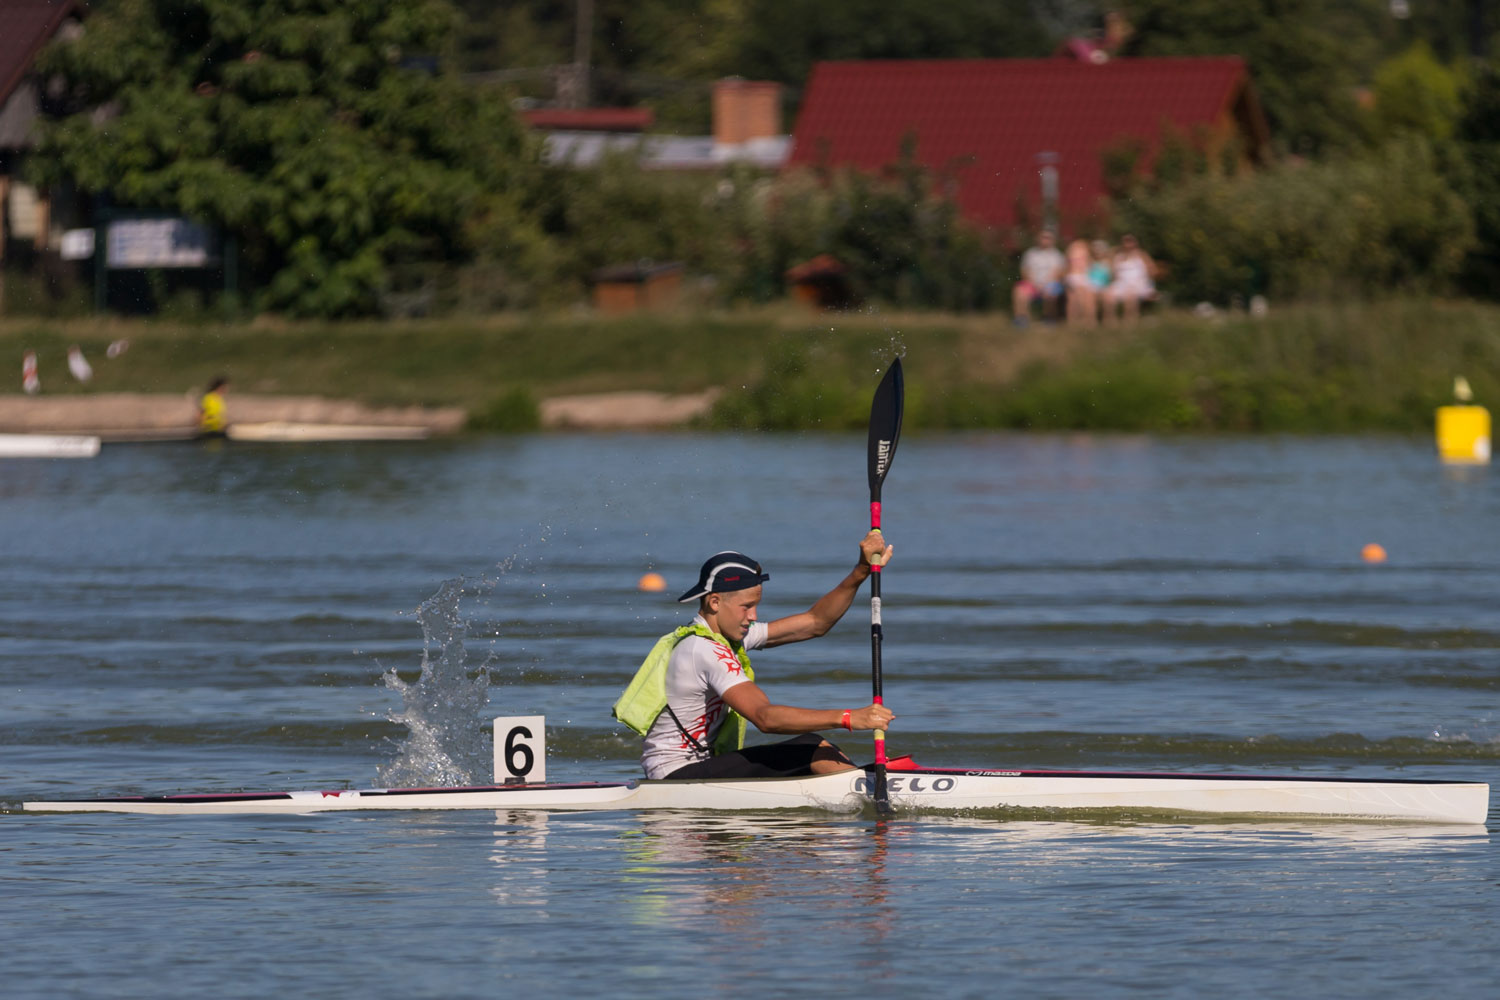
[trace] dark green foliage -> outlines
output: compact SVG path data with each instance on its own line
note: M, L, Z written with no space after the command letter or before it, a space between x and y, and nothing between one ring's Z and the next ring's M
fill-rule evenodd
M879 178L846 170L830 174L792 173L772 181L743 176L731 183L719 208L723 229L733 240L730 256L732 296L759 302L786 294L785 271L820 254L830 254L842 264L854 302L956 311L982 310L998 304L1008 288L1003 256L976 227L961 218L955 202L938 194L931 175L907 158Z
M1160 324L1117 353L1097 355L1066 366L1040 366L1023 373L993 416L1000 426L1039 429L1193 430L1332 433L1377 430L1420 432L1430 430L1435 407L1451 400L1452 375L1467 374L1480 401L1500 400L1500 328L1493 313L1428 301L1408 300L1350 310L1324 308L1300 311L1278 322L1241 319L1219 325L1180 319Z
M1333 0L1237 0L1231 4L1213 0L1132 0L1124 6L1135 32L1124 53L1131 56L1239 55L1245 58L1278 146L1298 154L1317 154L1361 144L1363 133L1355 98L1360 62L1372 62L1379 47L1373 24L1379 13L1372 5L1346 4Z
M1500 67L1491 62L1476 65L1468 90L1465 109L1456 132L1457 148L1463 168L1458 185L1472 210L1477 243L1466 263L1463 279L1465 289L1490 298L1500 298Z
M757 383L741 391L727 393L716 405L709 421L713 427L775 431L800 430L852 430L868 424L869 414L868 391L845 378L831 377L822 366L812 363L809 349L796 343L783 342L769 359L764 373Z
M49 128L34 162L43 181L71 179L83 190L127 207L183 214L239 235L250 284L262 290L262 306L295 314L333 316L375 312L392 265L413 260L459 260L474 252L481 230L504 227L507 256L522 256L533 236L518 203L527 181L527 138L502 98L484 96L431 66L456 27L454 10L440 0L265 0L252 6L235 0L116 0L91 18L81 38L52 47L43 67L68 79L77 107L111 106L114 114L101 121L85 110Z
M590 273L599 268L642 261L683 261L696 273L716 273L725 267L731 252L712 205L716 175L643 170L635 156L623 154L606 157L598 165L585 169L562 168L549 171L539 200L540 218L558 248L548 295L554 299L576 298L586 287Z
M1023 375L1014 388L1005 394L997 416L999 425L1023 429L1052 429L1162 431L1196 427L1202 422L1199 412L1186 398L1187 379L1182 373L1173 371L1152 357L1126 357L1105 362L1086 363L1061 371L1035 369Z
M540 425L540 411L534 396L526 388L516 387L495 398L488 406L470 412L468 427L472 431L513 433L536 430Z
M1375 74L1373 92L1376 116L1384 133L1390 135L1412 132L1434 141L1445 140L1452 135L1463 110L1460 75L1437 61L1426 43L1419 43L1384 63Z
M1000 302L1008 287L1003 258L959 212L955 202L938 194L931 175L908 158L880 177L842 171L825 176L799 171L772 177L744 167L711 176L643 170L632 157L616 155L589 169L552 171L544 186L542 219L558 248L551 287L557 294L580 293L593 269L645 259L685 261L691 273L710 277L697 294L715 302L775 300L787 295L786 270L823 253L841 261L854 302L963 311L989 308Z
M786 83L787 111L794 112L814 61L826 59L1008 57L1039 57L1049 54L1053 41L1027 4L972 0L951 0L940 5L919 0L827 0L818 4L795 0L594 0L589 102L601 105L645 104L655 109L661 122L673 128L707 132L709 91L714 80L731 75ZM462 36L465 68L480 70L508 69L526 93L551 98L552 77L542 68L574 60L577 5L571 0L459 0L470 20Z
M1165 284L1179 302L1209 301L1222 304L1261 293L1277 299L1382 294L1395 290L1440 291L1452 285L1475 241L1471 211L1442 168L1438 153L1421 137L1395 140L1376 152L1311 164L1287 164L1252 173L1226 175L1211 171L1173 185L1147 186L1121 204L1119 226L1134 231L1146 248L1170 269Z
M850 281L857 300L877 300L897 305L961 311L987 309L999 302L1009 282L1002 282L1003 265L999 253L987 246L979 231L961 218L955 201L936 195L932 174L916 165L910 150L891 170L895 179L883 181L860 174L841 174L831 184L832 217L825 245L805 247L805 255L828 251L848 267Z
M908 424L911 428L986 428L1150 432L1197 431L1327 433L1374 431L1430 433L1435 408L1451 400L1452 375L1465 373L1482 403L1500 399L1500 315L1493 308L1406 298L1351 308L1304 307L1262 321L1243 317L1212 323L1170 315L1111 347L1102 346L1061 362L1034 364L1009 383L995 384L935 371L929 345L908 352L909 383ZM814 347L776 345L761 378L723 398L714 412L714 426L749 429L859 429L864 418L859 405L867 392L849 380L849 370Z
M877 4L861 0L827 0L814 4L795 0L743 0L744 20L732 52L736 71L755 78L778 80L801 88L816 60L1037 57L1049 54L1051 41L1026 4L996 3L991 0L950 0L941 4L919 0L886 0Z

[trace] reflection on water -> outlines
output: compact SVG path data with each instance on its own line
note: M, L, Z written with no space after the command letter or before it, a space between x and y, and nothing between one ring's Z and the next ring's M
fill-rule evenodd
M529 906L538 908L538 919L545 919L545 908L549 900L550 868L547 839L549 816L546 812L496 810L494 824L494 845L489 857L497 871L490 891L495 903L504 906Z
M619 877L631 920L642 926L671 926L683 930L707 927L740 940L756 941L782 933L795 933L795 925L781 926L766 920L767 910L817 909L829 921L853 920L858 910L868 919L880 916L870 909L883 905L883 872L886 832L883 824L871 838L870 828L858 823L812 821L800 816L744 816L666 813L644 815L619 837L623 863Z
M547 904L550 885L571 884L567 849L583 839L611 855L593 877L605 881L619 918L643 930L731 936L748 947L773 947L780 935L797 934L799 915L815 913L817 925L843 927L873 952L900 940L899 927L946 921L953 911L993 903L1008 890L1028 894L1057 891L1075 907L1089 896L1080 885L1114 886L1134 880L1195 878L1202 866L1235 883L1255 879L1269 867L1305 870L1324 864L1364 868L1367 862L1437 864L1445 854L1458 858L1492 842L1483 826L1429 826L1301 822L1160 823L1011 820L940 816L885 820L813 818L805 814L710 814L686 812L580 815L496 812L490 874L492 899L508 905Z

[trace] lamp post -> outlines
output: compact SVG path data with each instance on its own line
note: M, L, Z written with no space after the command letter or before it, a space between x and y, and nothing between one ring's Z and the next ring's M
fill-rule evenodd
M1043 221L1046 228L1056 231L1058 220L1059 176L1060 154L1050 151L1035 153L1035 160L1038 165Z

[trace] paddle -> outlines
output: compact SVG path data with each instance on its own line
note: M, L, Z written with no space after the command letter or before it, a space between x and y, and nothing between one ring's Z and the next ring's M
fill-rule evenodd
M881 526L881 487L888 471L899 439L904 401L904 391L901 361L898 356L891 364L876 391L871 406L868 445L868 469L871 528L878 531ZM872 680L874 704L883 704L881 646L883 637L881 615L881 566L872 566L871 593ZM874 798L877 811L884 814L891 812L887 784L887 761L884 730L876 730L874 734L875 757Z

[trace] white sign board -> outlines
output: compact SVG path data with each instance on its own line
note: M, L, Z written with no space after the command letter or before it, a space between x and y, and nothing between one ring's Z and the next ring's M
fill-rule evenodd
M545 782L545 716L528 716L524 717L501 717L494 719L494 781L498 784L518 781L534 784Z
M93 256L95 249L95 229L70 229L63 233L60 246L60 257L65 260L84 260Z
M209 228L180 218L132 219L112 221L107 228L107 263L109 267L121 269L156 268L188 268L208 266L217 260L212 252L213 234Z

